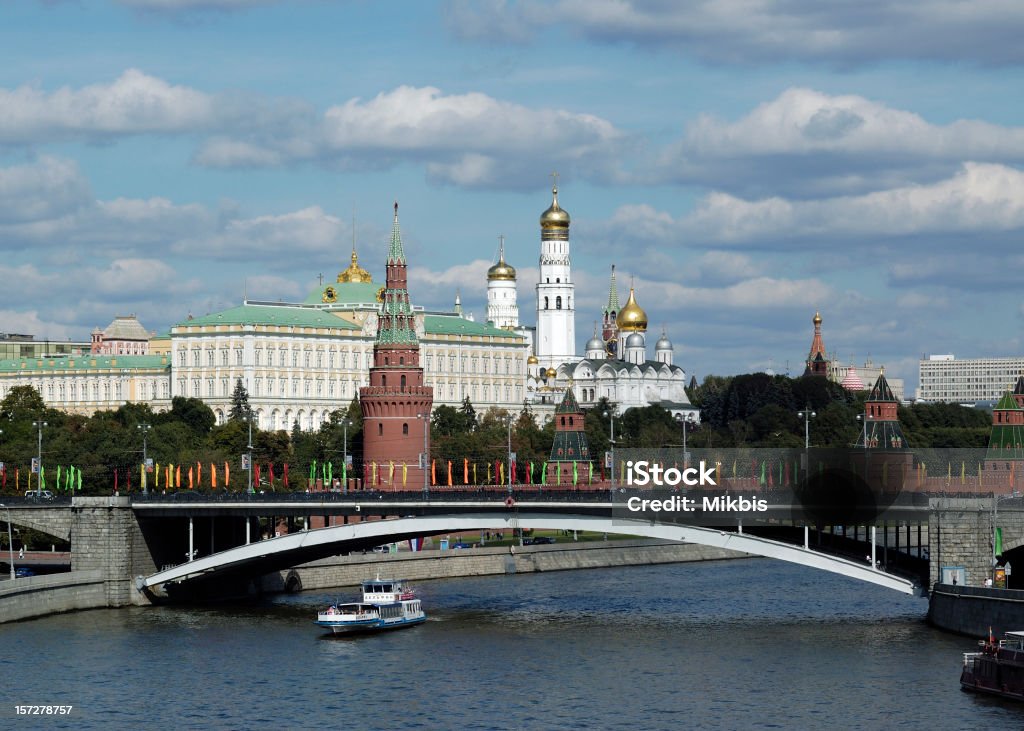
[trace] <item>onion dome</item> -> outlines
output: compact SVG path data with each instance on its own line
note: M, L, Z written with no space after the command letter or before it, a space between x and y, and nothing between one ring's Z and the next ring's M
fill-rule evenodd
M597 350L603 352L605 348L605 344L603 340L599 337L595 335L595 336L588 340L585 346L585 350L588 351Z
M631 286L630 294L627 303L619 312L616 318L616 325L620 331L633 332L646 332L648 324L647 313L636 303L634 290Z
M865 390L865 387L862 381L857 374L855 367L851 366L850 367L846 375L841 382L841 386L846 389L852 391L858 391Z
M358 265L358 256L353 245L351 256L351 262L348 268L338 274L337 279L337 283L372 283L372 275L366 270Z
M643 336L638 332L633 332L625 339L625 348L643 348L645 344Z
M531 353L528 358L527 360L527 364L530 365L536 365L539 363L539 359L533 354Z
M557 372L553 367L549 367L546 372L546 376L549 378L554 378L557 376Z
M822 319L819 312L817 310L812 320L812 323L816 326L820 326L822 322Z
M553 186L552 190L553 200L551 206L540 216L540 224L542 231L542 239L547 240L553 239L568 240L568 235L570 220L568 212L560 208L557 198L557 186Z
M667 335L663 332L661 336L656 343L655 348L657 350L672 350L673 346L670 340Z
M492 266L488 269L487 276L488 281L502 280L509 281L516 281L516 270L505 262L504 257L504 242L502 241L500 250L498 263Z

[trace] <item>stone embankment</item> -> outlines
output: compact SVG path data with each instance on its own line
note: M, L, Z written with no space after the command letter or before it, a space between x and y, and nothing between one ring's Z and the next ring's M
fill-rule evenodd
M381 576L417 580L519 573L731 559L745 557L742 553L706 546L651 540L616 540L607 542L562 543L539 546L514 546L514 553L507 547L485 547L442 551L432 550L381 555L371 554L329 558L263 576L261 589L266 592L313 590L357 585L379 572Z

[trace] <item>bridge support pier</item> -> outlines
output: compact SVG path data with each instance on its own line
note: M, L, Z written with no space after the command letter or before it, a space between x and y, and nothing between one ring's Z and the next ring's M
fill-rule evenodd
M72 571L100 570L103 577L107 606L123 606L131 604L145 604L149 602L134 586L134 576L151 574L156 568L146 541L127 497L75 497L72 506L71 544L72 550Z

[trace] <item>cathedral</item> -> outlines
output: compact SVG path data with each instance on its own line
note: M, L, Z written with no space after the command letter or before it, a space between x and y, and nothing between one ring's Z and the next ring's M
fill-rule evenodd
M504 240L499 250L499 261L487 271L487 318L490 325L522 335L531 345L533 351L527 361L527 394L539 414L549 418L569 388L581 409L593 408L602 398L614 403L619 414L630 408L660 404L678 418L699 424L699 412L690 402L685 390L687 373L674 363L674 348L664 331L655 343L653 360L647 357L648 316L637 301L636 289L631 286L626 305L620 306L615 269L613 265L607 305L602 310L601 329L587 343L582 358L575 352L575 295L570 256L570 214L559 205L557 183L552 189L552 203L540 216L540 239L539 275L536 287L536 326L523 327L518 321L515 269L506 262Z

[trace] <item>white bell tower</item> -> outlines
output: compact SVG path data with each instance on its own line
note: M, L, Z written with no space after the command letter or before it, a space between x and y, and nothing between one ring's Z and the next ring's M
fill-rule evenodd
M541 236L541 251L539 263L539 280L537 286L537 309L535 354L542 368L556 368L561 364L575 359L575 316L574 286L572 282L569 243L570 215L560 208L557 197L557 173L555 184L552 190L553 200L551 206L540 216Z

